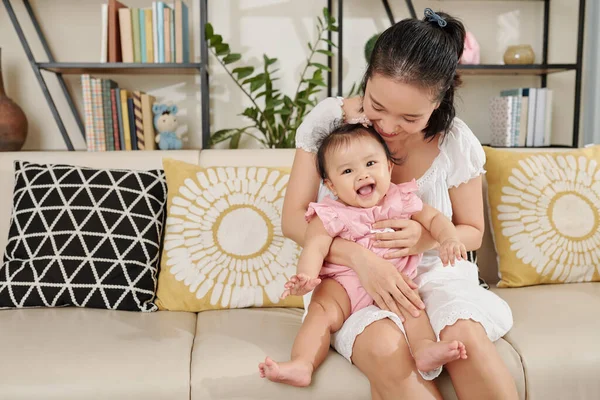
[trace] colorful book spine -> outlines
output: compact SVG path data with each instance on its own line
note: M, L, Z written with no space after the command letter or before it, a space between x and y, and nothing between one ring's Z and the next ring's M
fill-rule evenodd
M94 151L95 140L94 137L94 118L93 109L92 94L91 79L90 75L86 74L81 76L84 111L84 117L86 137L86 145L88 151Z
M191 59L190 55L191 49L190 50L189 29L189 21L188 8L186 4L182 1L182 28L183 52L182 56L183 63L190 63L190 59Z
M165 3L161 1L157 2L157 26L158 48L158 63L165 63L165 52L164 29L164 15Z
M128 106L128 94L126 90L120 90L121 98L122 117L123 125L123 133L125 146L125 150L132 150L132 147L130 131L129 115Z
M142 93L139 91L134 91L133 94L134 116L135 124L135 128L137 148L140 150L145 150L145 141L143 120L142 103Z
M120 132L118 112L119 107L118 105L119 103L117 99L119 95L117 94L118 88L113 88L110 90L111 106L112 117L113 129L113 134L114 150L121 150L120 139Z
M133 98L128 98L127 100L127 104L129 124L131 147L132 150L138 150L135 124L134 107Z
M118 121L119 126L118 130L119 138L120 150L126 150L125 140L124 135L123 118L122 114L121 95L122 90L118 88L114 90L116 98L116 102Z
M139 13L139 9L135 8L131 8L131 21L133 37L134 63L141 63L141 56L140 33L140 26Z
M489 110L491 134L490 145L498 147L510 147L512 144L512 109L514 97L510 96L506 97L498 96L490 99Z
M146 56L146 61L149 63L154 63L154 45L153 40L154 42L153 25L153 13L151 9L144 9L145 26Z
M103 107L102 88L100 80L101 79L91 78L93 112L94 120L94 144L93 151L106 151L105 131L104 122Z
M119 22L121 41L122 59L124 63L133 63L134 61L133 34L131 12L132 10L128 8L122 8L118 10Z
M101 79L102 90L103 110L104 121L105 145L106 143L105 151L111 151L115 150L114 138L113 121L111 101L111 89L118 87L117 83L111 80L107 79Z
M156 146L155 139L154 120L154 116L152 111L152 107L155 101L155 97L152 96L145 93L142 93L142 108L143 120L145 143L145 150L155 150Z
M147 63L146 37L145 16L143 9L138 9L139 27L140 31L139 36L140 34L140 58L142 63Z

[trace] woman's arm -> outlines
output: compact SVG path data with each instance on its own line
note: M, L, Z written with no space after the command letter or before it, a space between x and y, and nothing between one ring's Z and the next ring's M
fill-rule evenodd
M482 176L477 176L469 181L449 190L450 199L452 204L453 212L453 222L456 227L459 239L465 246L468 251L476 250L480 248L482 241L485 225L483 209Z

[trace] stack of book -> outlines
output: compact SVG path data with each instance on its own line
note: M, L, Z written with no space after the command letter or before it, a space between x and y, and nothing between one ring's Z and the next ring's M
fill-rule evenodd
M489 107L491 131L492 135L490 145L500 147L539 147L551 145L551 130L553 94L552 90L545 88L521 88L502 91L499 96L491 98Z
M101 62L148 63L190 63L189 17L187 5L181 0L175 0L173 4L167 4L162 1L154 1L151 8L142 9L138 8L130 8L115 0L109 0L108 4L102 4L102 33Z
M82 83L87 151L141 150L152 150L156 149L152 107L156 98L139 91L129 91L119 88L116 82L109 79L98 79L86 74L81 76Z

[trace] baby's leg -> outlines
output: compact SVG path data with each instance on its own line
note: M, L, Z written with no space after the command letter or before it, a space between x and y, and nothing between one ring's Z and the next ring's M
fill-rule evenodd
M350 314L350 300L345 290L339 283L332 279L325 279L315 290L310 302L307 315L293 345L291 356L291 361L278 363L267 357L264 363L259 364L261 377L266 377L271 381L284 383L294 386L306 386L310 385L313 372L324 361L330 346L331 334L338 331Z
M404 325L407 336L416 365L419 370L425 372L432 371L451 361L457 360L458 358L467 359L466 349L463 343L459 341L437 341L426 312L421 312L419 317L414 317L407 312L401 309L405 320Z

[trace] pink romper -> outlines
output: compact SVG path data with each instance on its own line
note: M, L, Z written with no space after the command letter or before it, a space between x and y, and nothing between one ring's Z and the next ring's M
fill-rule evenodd
M375 240L371 225L379 221L390 219L410 219L413 214L422 210L423 204L421 200L415 193L418 189L416 182L413 181L397 185L392 183L383 201L378 205L371 208L358 208L345 205L327 196L318 203L310 203L305 218L309 222L315 214L320 218L325 228L331 237L338 237L355 242L382 256L393 249L372 247ZM375 303L361 285L358 277L354 271L348 267L325 262L319 275L322 279L331 278L340 283L346 291L351 302L351 314ZM412 278L416 275L416 270L421 260L422 254L388 260L401 272Z

